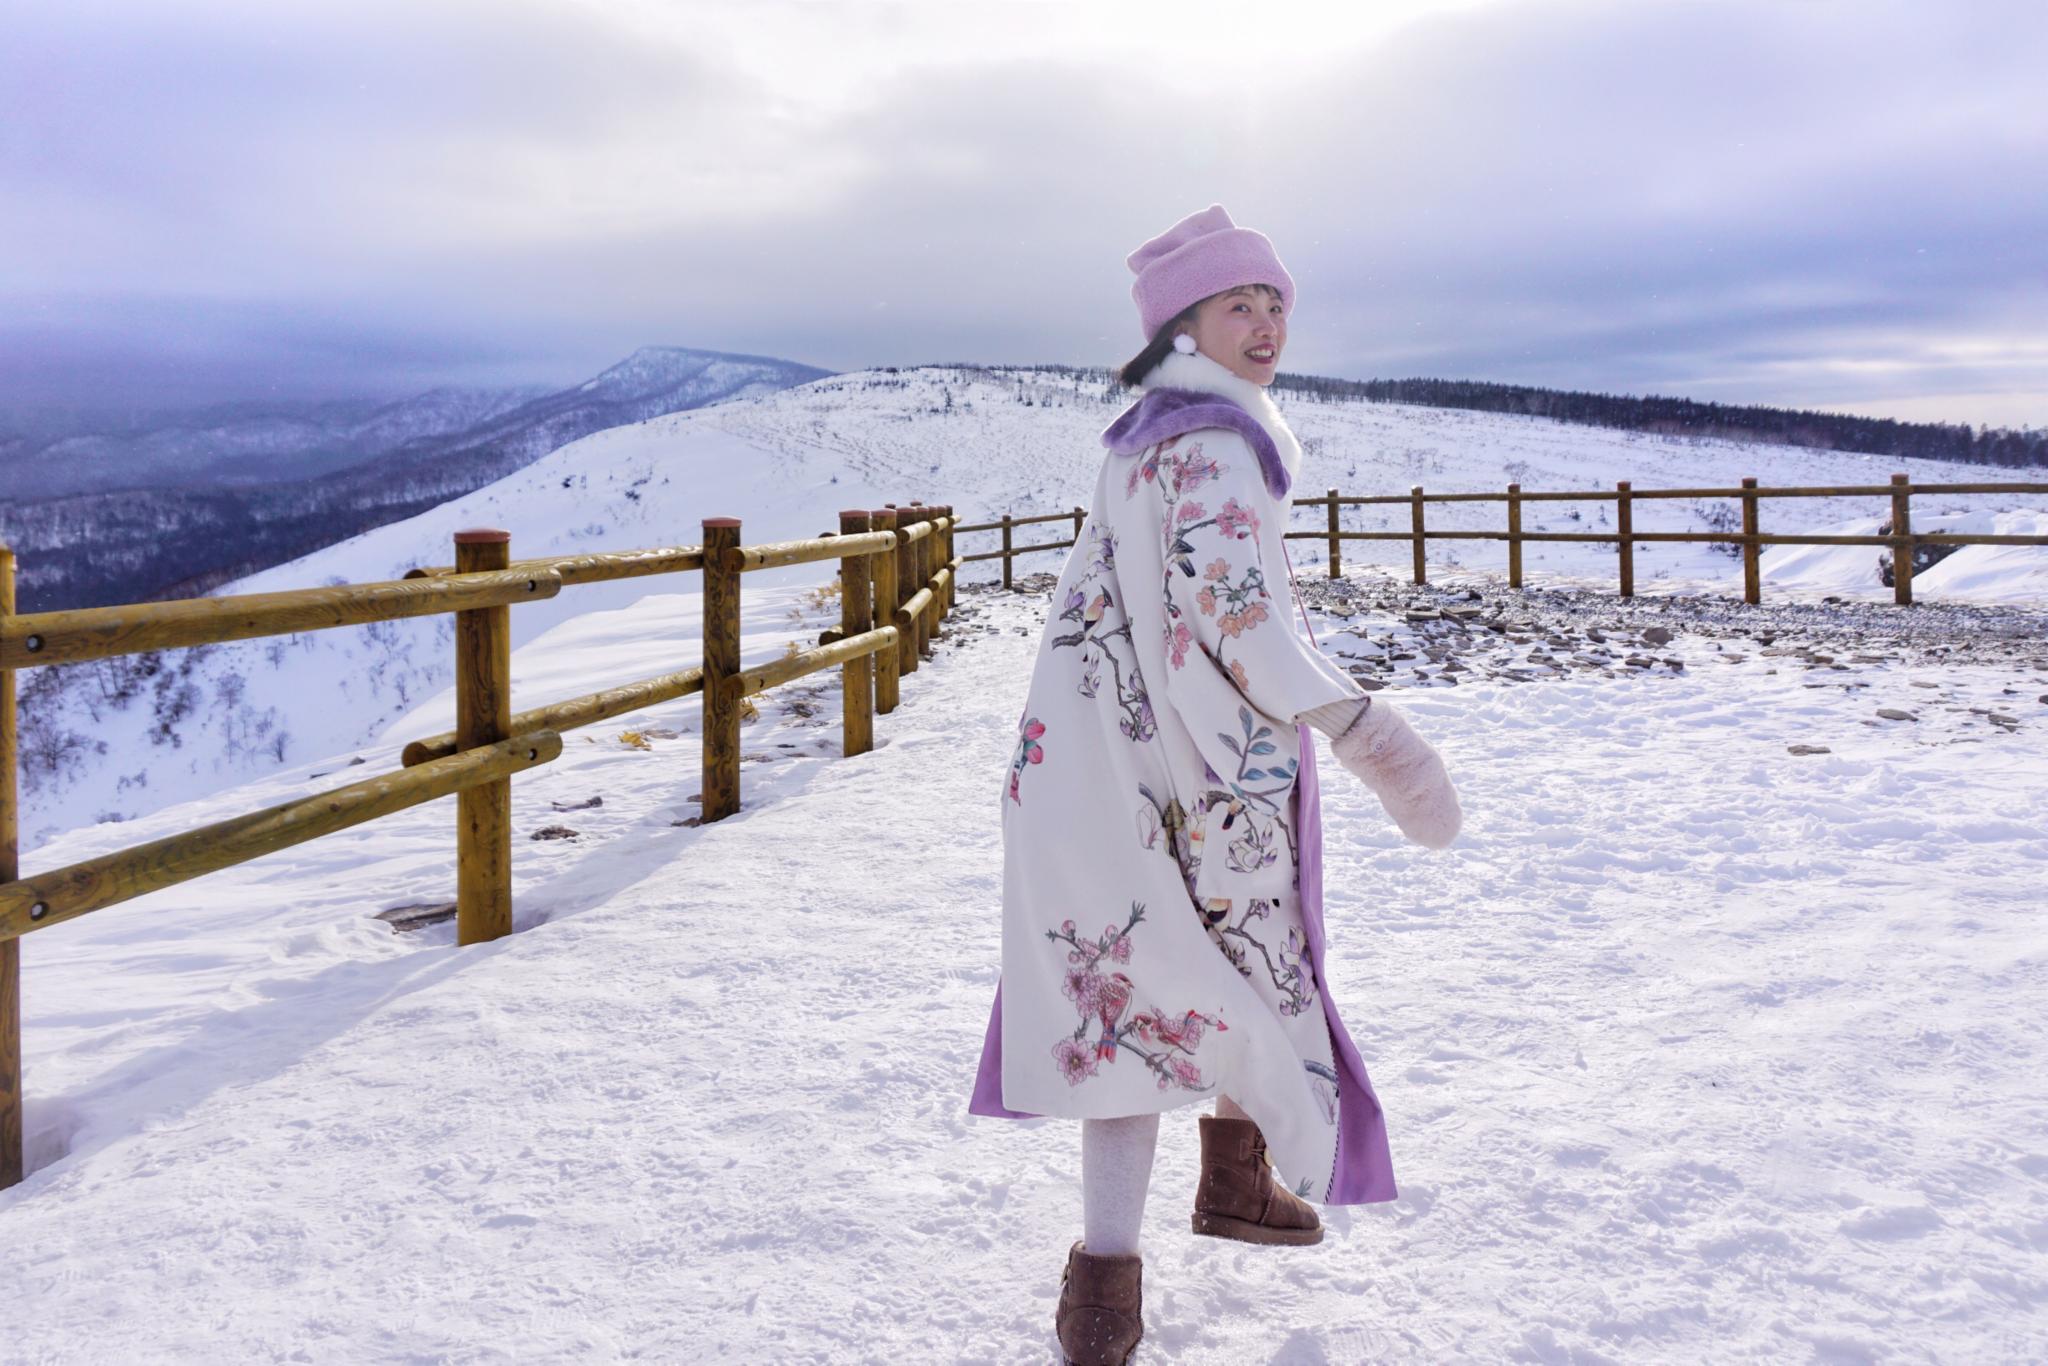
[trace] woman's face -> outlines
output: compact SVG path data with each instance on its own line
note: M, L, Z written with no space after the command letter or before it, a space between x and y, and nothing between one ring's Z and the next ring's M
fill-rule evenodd
M1200 352L1245 379L1261 385L1269 384L1277 371L1277 363L1286 341L1287 327L1280 296L1250 285L1229 290L1201 302L1190 331Z

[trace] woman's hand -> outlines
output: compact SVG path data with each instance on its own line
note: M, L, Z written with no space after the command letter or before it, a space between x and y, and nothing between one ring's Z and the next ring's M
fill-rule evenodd
M1391 703L1370 696L1356 721L1330 744L1334 757L1372 790L1406 837L1435 850L1446 847L1455 839L1463 818L1456 793L1438 753L1409 726L1401 714Z

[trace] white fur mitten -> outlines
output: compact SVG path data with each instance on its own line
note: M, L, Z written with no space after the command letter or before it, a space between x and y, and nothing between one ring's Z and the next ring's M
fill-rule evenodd
M1330 743L1334 757L1372 790L1407 838L1433 849L1448 847L1460 830L1462 815L1457 795L1438 753L1409 726L1399 711L1386 700L1369 698L1354 722Z

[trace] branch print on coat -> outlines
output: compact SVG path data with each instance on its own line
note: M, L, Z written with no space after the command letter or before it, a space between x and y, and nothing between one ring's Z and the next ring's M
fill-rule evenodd
M1156 723L1141 671L1138 667L1129 622L1116 608L1111 588L1115 574L1115 544L1112 532L1092 522L1088 530L1091 546L1085 574L1066 596L1057 619L1078 624L1079 629L1052 637L1053 649L1079 647L1082 675L1076 690L1085 697L1096 698L1100 689L1102 664L1106 661L1111 671L1115 702L1124 714L1118 728L1129 740L1142 743L1156 735ZM1119 639L1128 658L1119 658L1115 644Z
M1296 835L1287 813L1298 766L1298 735L1289 727L1283 735L1265 721L1295 715L1269 695L1304 681L1298 670L1299 648L1268 587L1256 487L1234 463L1213 457L1202 440L1164 441L1129 474L1126 495L1148 484L1159 498L1161 622L1169 671L1211 672L1246 704L1236 710L1241 736L1214 730L1220 749L1196 737L1209 758L1203 781L1214 784L1194 797L1196 840L1214 863L1203 889L1221 892L1223 874L1242 874L1258 881L1237 885L1238 891L1277 891L1269 871L1294 862ZM1227 753L1236 772L1218 772ZM1267 699L1263 710L1252 702L1256 695Z
M1245 909L1233 920L1233 901L1228 898L1206 898L1200 913L1212 940L1244 978L1256 981L1251 957L1256 954L1281 1016L1298 1016L1317 1004L1313 976L1305 960L1308 945L1298 924L1288 924L1282 945L1274 950L1260 936L1278 906L1274 899L1254 897L1246 899Z
M1097 1075L1100 1067L1114 1064L1120 1051L1127 1051L1142 1059L1161 1090L1172 1088L1200 1091L1211 1089L1193 1059L1208 1028L1228 1031L1220 1018L1189 1009L1175 1017L1148 1006L1125 1018L1133 996L1132 980L1113 965L1130 963L1133 953L1131 933L1144 919L1143 903L1133 902L1125 926L1108 925L1093 941L1079 938L1074 920L1066 919L1058 930L1045 930L1046 939L1069 945L1063 991L1080 1016L1071 1034L1059 1040L1051 1050L1059 1071L1071 1087Z

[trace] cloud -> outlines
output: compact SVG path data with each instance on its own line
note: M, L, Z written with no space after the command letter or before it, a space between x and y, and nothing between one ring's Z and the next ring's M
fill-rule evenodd
M1389 31L1326 30L1281 6L1261 43L1228 44L1230 9L1184 4L1102 38L1080 6L1008 7L996 46L969 46L962 6L677 6L615 2L574 8L533 3L39 10L0 63L9 132L0 133L0 232L19 248L0 255L0 355L79 318L100 321L125 297L158 301L115 330L143 350L189 299L225 355L312 359L323 327L395 377L477 339L476 356L573 375L647 341L776 354L836 367L951 359L1119 363L1140 345L1123 256L1145 238L1213 200L1272 236L1302 289L1287 368L1361 376L1423 373L1760 402L1880 405L1963 391L1994 420L2046 420L2048 117L2033 90L2048 48L2048 22L2033 4L1552 2L1455 6ZM403 339L434 337L414 365Z

